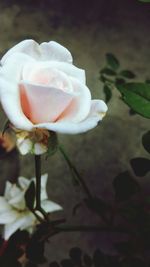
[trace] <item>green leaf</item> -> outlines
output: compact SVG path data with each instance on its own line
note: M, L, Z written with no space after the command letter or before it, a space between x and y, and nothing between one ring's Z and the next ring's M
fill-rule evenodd
M149 154L150 152L150 131L149 131L143 135L142 138L142 143L145 149Z
M115 86L125 84L126 83L125 79L121 78L116 78L115 84L117 85Z
M132 71L128 70L122 70L119 74L119 75L128 79L132 79L136 77L136 76Z
M140 177L145 176L150 170L150 160L146 158L140 157L136 158L134 158L130 160L130 163L134 171L135 175L139 176Z
M34 207L35 195L35 185L34 181L32 181L29 186L29 187L25 193L25 199L26 205L31 211Z
M58 147L58 143L57 134L55 132L51 131L49 131L50 135L48 140L48 144L47 159L50 155L51 156L57 151Z
M115 74L117 73L113 70L109 68L104 68L99 72L102 74L113 76L117 75Z
M138 192L140 188L138 182L132 177L128 171L124 171L126 172L121 173L114 178L113 184L115 192L116 200L121 201L125 201L129 199L135 194Z
M149 118L150 118L150 84L138 83L125 83L127 84L119 85L118 83L117 88L120 92L121 92L123 100L130 108L136 112L144 117Z
M119 68L120 64L118 60L113 54L109 53L106 54L106 59L107 63L109 66L110 67L114 70L115 70L115 71Z
M150 84L150 79L146 79L145 82L146 83Z
M112 92L109 86L105 85L104 85L103 89L105 96L105 102L108 103L112 97Z

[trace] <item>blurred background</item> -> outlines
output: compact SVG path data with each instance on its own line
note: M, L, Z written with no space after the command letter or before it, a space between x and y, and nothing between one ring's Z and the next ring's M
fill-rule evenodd
M150 24L150 4L143 4L138 2L138 0L94 0L90 1L82 0L28 0L24 1L10 0L0 0L0 54L1 56L10 48L17 43L25 39L34 39L40 43L44 41L55 40L69 49L73 56L75 65L86 70L87 84L91 91L93 98L97 98L104 99L102 84L99 79L99 70L105 66L105 54L109 52L117 56L125 69L133 70L137 76L137 81L143 81L150 78L150 36L149 32ZM119 93L114 91L113 96L108 105L109 110L107 115L99 126L91 131L81 135L72 136L66 135L60 135L59 140L63 145L92 192L108 201L112 200L114 196L112 188L112 182L114 177L120 172L130 168L129 160L134 157L147 155L141 144L141 135L148 130L148 120L141 117L139 115L129 116L129 109L120 99ZM96 221L86 207L82 207L73 218L72 211L73 207L79 202L82 197L82 192L72 184L71 176L68 167L59 152L46 161L43 156L43 173L49 172L48 189L50 199L59 203L65 208L62 217L67 217L69 223L74 220L74 223L95 223ZM112 239L111 235L92 233L76 233L62 233L51 238L46 250L47 257L51 260L59 260L66 256L70 248L77 246L88 252L93 251L96 247L100 247L104 251L113 253L112 243ZM19 174L19 166L16 167L16 158L12 156L0 162L0 175L3 182L7 179L14 177ZM20 174L29 178L34 176L34 164L32 155L20 157ZM2 129L5 118L2 108L0 111L0 127ZM148 183L148 177L144 177L142 184ZM1 192L4 186L1 185Z

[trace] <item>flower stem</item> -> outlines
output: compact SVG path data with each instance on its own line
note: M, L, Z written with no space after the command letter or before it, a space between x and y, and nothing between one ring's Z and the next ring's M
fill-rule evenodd
M45 220L48 221L48 216L44 209L42 208L41 203L41 156L37 155L35 155L35 169L36 185L36 203L35 212L36 210L38 211L42 214Z
M85 193L88 197L89 198L93 198L93 197L89 189L85 183L83 179L80 175L76 168L73 164L64 150L64 148L60 145L59 144L59 149L63 156L66 161L67 162L72 174L76 176L76 180L77 179L79 183L82 187Z

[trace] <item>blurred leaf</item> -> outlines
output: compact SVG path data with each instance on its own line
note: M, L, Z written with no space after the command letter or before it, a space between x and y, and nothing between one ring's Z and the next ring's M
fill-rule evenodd
M122 70L119 74L119 75L125 77L123 78L132 79L136 77L136 76L132 71L128 70Z
M120 65L118 59L111 53L107 53L106 56L107 63L113 70L117 70L118 69Z
M124 171L126 172L121 173L117 176L115 178L113 182L113 184L115 192L116 200L120 201L124 201L127 200L139 191L140 188L138 182L132 177L128 171Z
M26 206L31 210L34 208L35 194L35 185L34 181L32 181L29 186L29 187L26 192L25 195Z
M51 157L56 152L58 147L58 143L57 134L55 132L51 131L49 131L50 135L48 140L48 144L47 159L50 155Z
M92 265L92 259L91 258L88 254L84 254L83 258L84 266L89 267L93 266Z
M113 76L117 75L115 74L117 73L113 70L109 68L104 68L99 72L102 74Z
M81 266L82 260L82 252L80 248L76 247L75 247L71 249L70 250L69 255L72 260L73 261L75 265L80 266Z
M127 83L123 85L117 85L117 89L121 92L123 100L126 104L136 112L143 116L143 117L150 118L150 86L149 84L139 83Z
M103 267L104 266L105 267L105 255L99 250L95 250L94 254L93 255L93 259L94 267Z
M142 143L145 149L149 154L150 152L150 131L149 131L143 135L142 138Z
M150 169L150 160L142 157L137 157L139 158L134 158L130 160L130 163L134 171L134 172L136 175L141 177L146 175L148 171L149 173Z
M130 108L129 110L129 114L132 116L137 114L135 111Z
M121 78L116 78L115 84L117 85L121 85L126 83L125 79Z
M108 103L112 96L112 92L110 88L110 87L105 84L103 88L103 89L105 96L105 102Z
M61 261L61 266L64 267L73 267L74 265L71 259L65 259Z
M150 79L146 79L145 82L146 83L150 84Z

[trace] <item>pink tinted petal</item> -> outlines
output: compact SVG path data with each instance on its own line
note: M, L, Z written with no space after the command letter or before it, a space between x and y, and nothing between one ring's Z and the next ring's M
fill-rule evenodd
M107 107L103 100L92 100L91 103L91 109L86 119L79 123L75 123L67 121L68 122L62 122L48 123L44 123L34 126L37 128L43 128L54 131L59 133L70 134L76 134L85 132L90 130L97 126L98 122L102 120L104 116L107 111Z
M64 111L58 119L58 121L62 121L79 122L85 119L89 113L91 106L91 95L90 91L87 86L77 80L78 79L71 78L70 79L72 83L73 91L75 94L75 96L73 100L66 110Z
M2 106L11 123L17 128L30 131L32 128L32 124L27 118L22 111L20 103L20 98L17 84L9 82L6 80L0 78L0 97Z
M25 40L19 43L10 49L9 48L8 52L2 57L1 62L3 65L4 63L9 56L15 53L22 52L20 53L26 54L36 59L38 59L40 57L40 53L39 44L33 40L32 40L28 39L30 40Z
M40 45L42 57L42 60L52 60L61 61L65 62L72 63L72 56L68 49L67 49L58 43L54 41L49 41L51 42L44 42L41 44Z
M25 64L23 70L23 80L30 80L30 79L34 73L38 72L42 69L55 69L62 72L68 76L68 78L72 77L75 78L85 85L86 82L85 71L71 64L65 63L67 62L49 61L39 61L37 62L31 62Z
M56 120L60 115L68 106L71 102L73 98L74 97L70 94L66 93L61 90L55 88L38 85L36 85L30 84L26 82L22 82L20 85L20 97L21 101L22 109L26 117L30 119L33 123L51 122Z

